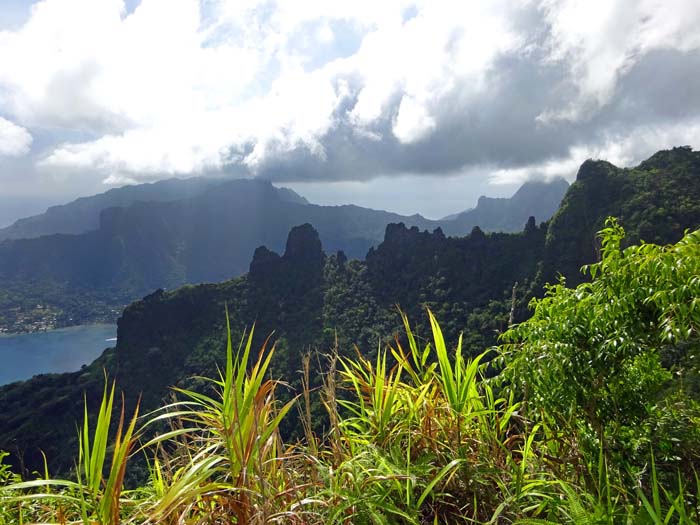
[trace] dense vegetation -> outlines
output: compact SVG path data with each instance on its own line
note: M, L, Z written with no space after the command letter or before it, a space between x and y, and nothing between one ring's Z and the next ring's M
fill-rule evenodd
M587 161L580 167L576 181L567 193L552 221L547 234L547 252L540 284L553 281L559 272L575 282L580 282L584 278L579 271L580 265L597 260L600 247L595 234L603 225L604 217L616 216L627 231L626 243L633 244L642 241L661 244L678 241L685 229L696 229L700 223L700 153L686 146L658 152L635 168L620 169L605 161Z
M700 228L700 154L683 147L650 158L651 169L614 170L605 162L586 162L551 223L537 225L532 219L521 234L486 234L478 228L464 238L448 238L439 230L429 233L395 224L387 228L384 242L368 254L365 261L350 260L341 252L325 256L318 234L309 225L292 229L283 256L262 247L256 250L248 275L216 284L188 286L172 291L158 291L127 307L119 321L117 348L109 350L94 363L75 373L38 376L28 381L0 387L0 448L10 452L14 469L25 474L42 467L45 452L52 472L65 472L72 469L77 442L74 422L81 418L85 392L91 407L102 394L104 367L124 391L129 404L140 398L144 411L155 410L169 394L169 386L200 389L196 375L214 375L223 358L222 347L224 328L222 312L229 307L233 339L241 338L246 326L257 325L254 345L259 347L273 330L278 352L271 366L273 377L285 379L292 388L279 394L288 398L303 390L297 373L303 352L323 353L336 346L342 356L353 356L355 343L373 359L380 344L402 335L402 321L395 306L400 305L417 324L413 328L420 337L431 329L422 316L426 305L440 318L446 338L454 342L462 333L465 352L472 356L493 344L511 322L524 321L530 314L527 305L532 296L541 295L545 282L556 282L558 266L571 285L581 281L580 266L595 261L600 245L594 231L603 227L607 212L622 212L629 237L636 243L642 232L658 231L657 243L678 242L684 230ZM302 435L299 418L288 417L281 423L285 438ZM323 405L315 401L311 410L318 425L325 420ZM314 387L319 385L321 367L315 357L312 362ZM680 194L689 199L682 215L674 205ZM596 176L608 189L598 193ZM612 189L616 184L626 188L627 194ZM611 171L601 176L600 165Z
M173 289L187 283L216 282L245 273L255 248L263 244L274 250L281 249L291 227L308 222L315 225L327 250L342 249L351 258L363 258L369 247L381 242L387 223L403 221L406 225L432 229L442 226L448 234L463 235L470 231L477 219L485 230L519 231L530 215L536 215L540 220L549 218L558 205L565 190L566 182L526 184L510 199L482 199L478 207L454 220L430 221L418 215L409 217L353 206L313 206L291 191L260 181L171 180L156 184L122 188L51 209L46 214L22 221L0 234L0 331L18 332L99 321L115 320L124 306L158 288ZM53 233L31 239L18 239L19 234L33 235Z
M77 446L79 454L71 479L54 479L44 472L24 482L0 466L0 523L339 523L534 523L697 523L700 518L700 378L697 360L700 350L700 230L687 234L674 245L639 244L623 249L624 232L613 219L601 233L601 261L586 268L592 280L570 289L562 283L549 286L545 298L532 300L533 317L506 330L500 345L468 358L462 337L449 347L435 317L429 310L430 337L422 339L403 317L404 335L381 347L370 359L359 353L350 358L333 351L326 360L320 388L313 388L309 355L300 357L301 393L287 403L278 400L285 385L269 375L279 351L267 341L255 356L255 332L246 333L237 352L232 349L229 325L223 369L195 389L177 388L169 405L139 418L138 401L115 408L115 387L104 384L96 417L91 419L86 408ZM136 487L123 486L135 458L148 457L148 480ZM305 431L297 440L285 440L279 428L297 409ZM314 399L322 404L328 416L326 429L314 433L312 415ZM281 262L265 253L268 264Z
M407 311L412 318L420 319L421 303L427 303L446 320L444 330L452 338L467 326L469 344L479 349L495 342L496 330L507 327L514 279L524 283L536 270L544 249L545 229L539 227L518 235L476 233L461 239L445 238L439 231L431 234L397 225L388 228L386 241L368 256L367 261L348 260L341 254L324 256L318 234L309 225L293 228L282 256L263 248L257 249L247 276L217 284L184 287L172 292L158 291L127 307L119 321L117 348L107 351L99 361L73 374L45 375L17 384L0 387L0 448L13 452L18 466L37 468L43 462L40 449L48 455L53 469L66 470L73 464L74 422L81 415L84 390L90 400L101 395L103 366L114 376L132 403L139 395L146 410L156 409L171 385L197 387L192 375L213 375L221 358L224 307L231 311L233 338L240 338L246 326L256 322L255 346L261 345L268 334L274 331L278 349L272 372L298 388L299 355L307 350L322 351L337 345L343 355L351 355L354 343L371 350L402 328L395 304L415 305ZM284 426L289 433L300 432L292 418ZM499 264L486 264L491 257L499 259ZM29 404L34 407L31 413L23 409ZM495 298L491 290L501 290ZM417 326L419 334L427 327Z

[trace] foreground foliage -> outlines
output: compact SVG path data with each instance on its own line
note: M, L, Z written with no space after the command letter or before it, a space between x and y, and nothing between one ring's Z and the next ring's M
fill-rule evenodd
M106 387L96 423L85 417L80 435L80 452L74 480L52 480L46 472L24 482L0 465L0 523L334 523L338 524L507 523L697 523L700 518L700 411L697 404L700 313L700 231L688 234L674 246L641 245L620 250L624 231L612 220L602 234L602 261L587 268L593 280L570 290L562 283L548 287L545 299L533 301L534 317L503 334L503 345L470 359L460 337L454 348L448 347L437 319L428 311L431 335L427 343L416 336L404 315L405 336L368 357L330 354L320 389L312 389L310 356L302 358L302 393L283 405L275 394L286 385L269 377L276 347L266 344L253 356L253 330L244 337L236 353L228 337L225 366L216 379L200 378L196 389L174 388L174 401L154 413L126 420L124 407L110 434L115 389ZM280 430L281 421L297 406L306 433L298 441L284 442ZM145 455L148 461L149 482L128 490L123 483L128 468ZM328 429L315 434L311 407L318 398L328 414Z
M617 463L645 463L652 444L665 462L680 461L688 465L700 458L700 438L697 415L698 383L698 364L700 345L700 231L689 233L675 245L666 247L644 243L621 250L624 232L615 220L609 220L602 234L602 262L583 268L593 279L571 290L563 283L547 286L547 297L533 301L534 317L503 334L509 359L504 375L525 394L530 414L557 418L556 425L574 425L590 454L602 447L608 460Z

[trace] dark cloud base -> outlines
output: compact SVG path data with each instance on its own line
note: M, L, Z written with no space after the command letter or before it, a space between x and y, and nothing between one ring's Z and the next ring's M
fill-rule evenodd
M501 57L485 77L488 88L475 98L466 97L468 86L456 89L433 110L437 121L436 130L425 139L412 144L402 144L393 136L392 127L400 102L399 96L391 102L384 115L370 130L380 136L381 140L372 140L357 132L346 116L357 99L352 97L336 114L334 127L320 140L326 156L323 160L304 147L275 154L257 169L257 176L274 181L346 180L367 180L379 175L412 173L434 175L450 174L476 166L489 166L493 168L516 168L540 164L551 160L568 158L571 146L602 146L613 137L626 137L640 127L651 128L698 121L700 115L700 52L685 53L669 49L653 51L643 57L619 79L615 94L608 103L595 109L577 121L561 120L542 122L537 117L552 108L566 107L577 94L577 88L570 78L566 63L547 62L543 53L529 51ZM639 151L636 158L643 158L654 152Z

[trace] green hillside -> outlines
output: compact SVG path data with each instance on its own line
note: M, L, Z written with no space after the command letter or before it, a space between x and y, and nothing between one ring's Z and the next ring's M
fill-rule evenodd
M700 226L700 198L677 208L678 196L700 195L699 153L679 148L658 154L634 170L622 170L605 163L585 163L550 225L529 222L521 234L485 234L477 228L464 238L446 238L439 229L431 233L397 224L387 227L384 242L367 254L366 261L349 260L344 253L324 255L318 233L309 224L291 229L283 256L265 248L256 249L248 275L220 283L188 286L172 291L159 291L129 306L118 321L118 345L85 369L75 373L36 377L29 381L0 388L0 448L19 453L27 466L41 465L40 448L46 452L53 468L70 469L75 442L74 421L80 417L84 389L90 398L100 394L104 369L119 382L131 403L141 394L144 410L158 407L171 385L196 386L195 374L213 374L221 361L225 307L230 311L234 339L256 321L255 345L260 345L273 330L278 349L272 372L297 386L301 354L308 351L326 352L337 343L341 355L352 355L354 343L371 354L380 341L391 340L403 327L395 305L400 305L414 321L423 319L422 310L427 304L441 320L446 337L453 341L464 331L465 353L481 353L513 321L525 320L530 314L526 306L531 296L541 294L545 278L552 282L550 269L558 266L570 282L580 280L579 266L595 261L599 244L592 232L603 227L605 218L614 211L624 211L621 223L629 229L632 240L647 232L656 232L657 242L676 242L686 230ZM591 181L590 168L606 166L604 193ZM290 420L283 429L290 434L300 431L298 424ZM414 327L420 336L428 328L420 323ZM668 159L663 167L653 159Z

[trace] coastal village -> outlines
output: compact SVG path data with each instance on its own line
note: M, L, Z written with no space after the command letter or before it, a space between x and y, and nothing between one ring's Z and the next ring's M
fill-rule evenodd
M21 333L27 333L45 331L55 329L58 316L61 312L43 304L37 304L33 309L24 309L19 306L7 309L3 314L0 320L0 334Z
M108 308L96 315L86 319L76 318L68 315L60 309L44 304L37 304L31 308L24 308L18 305L0 312L0 335L11 334L32 333L46 331L64 327L88 323L90 324L113 323L121 313L121 308Z

